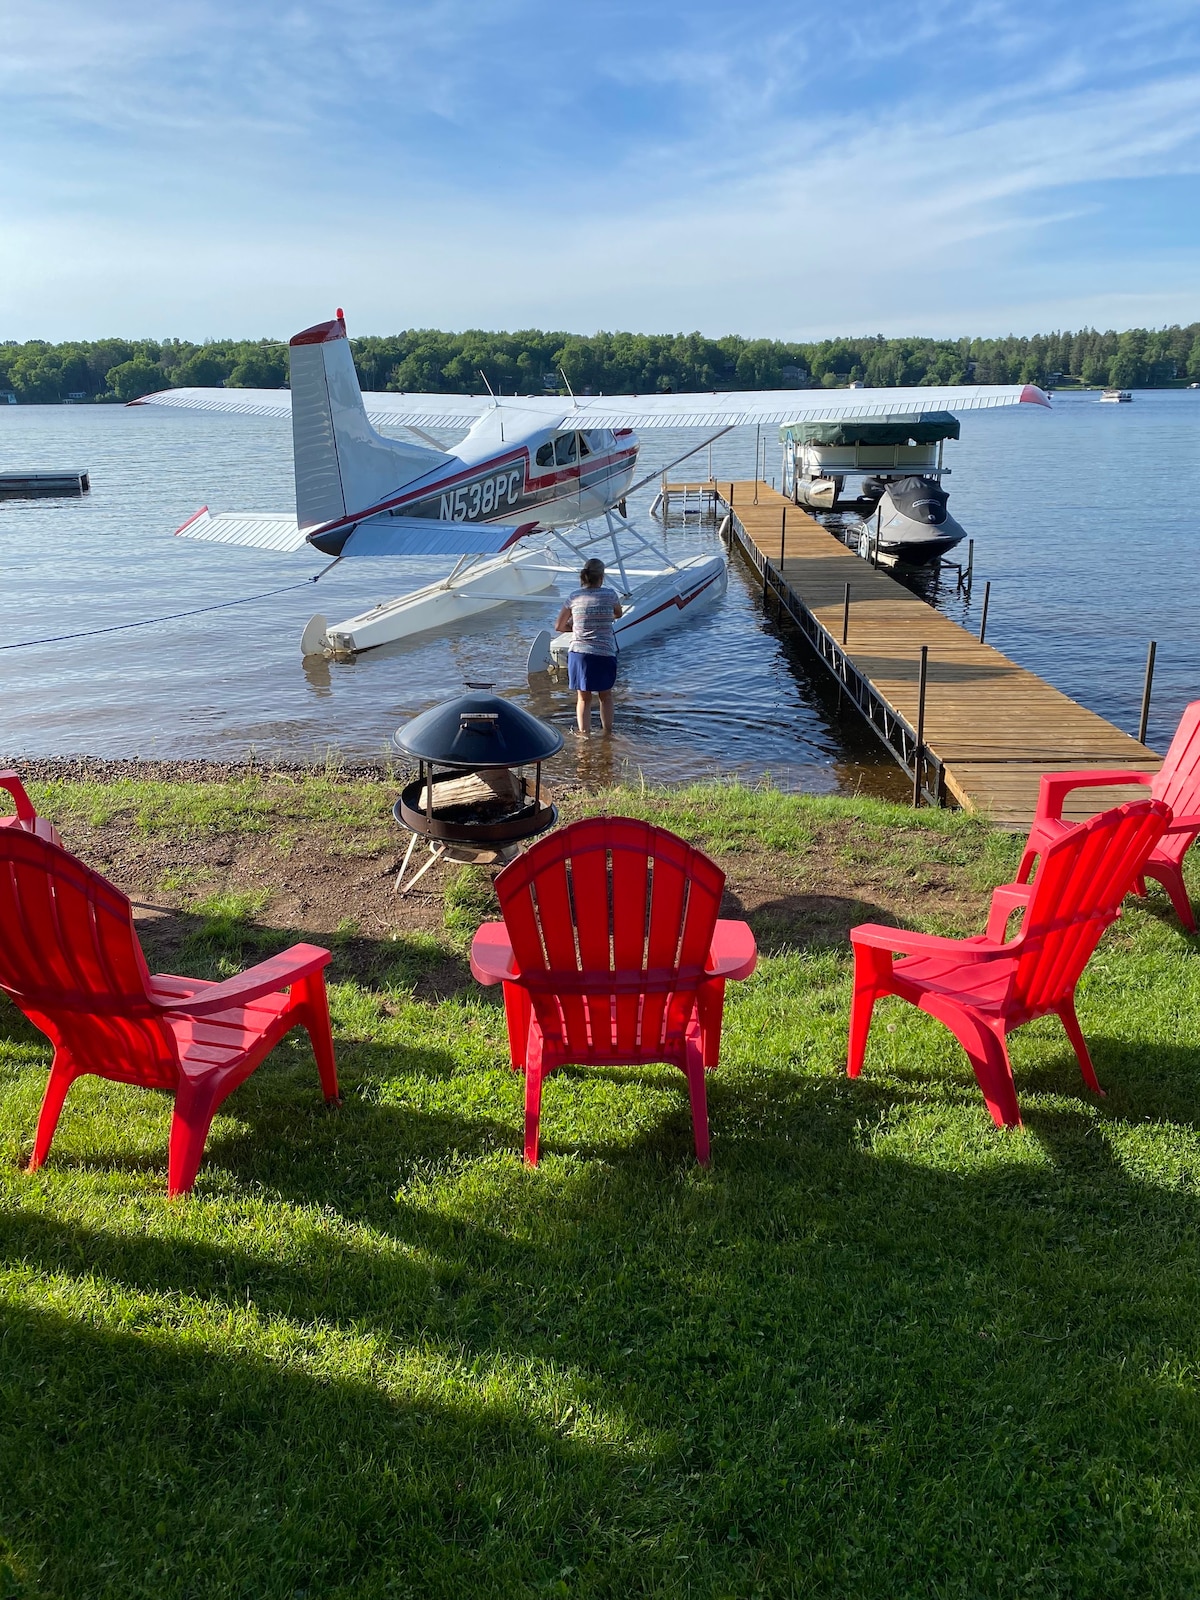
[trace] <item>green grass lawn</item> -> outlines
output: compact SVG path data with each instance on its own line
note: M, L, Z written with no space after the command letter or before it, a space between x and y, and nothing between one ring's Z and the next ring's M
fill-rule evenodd
M1200 941L1185 939L1157 893L1109 932L1080 989L1078 1009L1108 1098L1089 1097L1057 1023L1035 1023L1012 1043L1025 1128L996 1131L959 1048L937 1024L895 1001L880 1006L862 1080L844 1078L849 948L764 916L760 972L730 992L721 1067L709 1082L713 1167L696 1168L684 1080L669 1069L562 1071L545 1088L540 1169L521 1166L522 1083L507 1067L499 997L466 981L464 949L489 897L469 875L447 897L444 930L361 939L357 980L336 964L331 993L344 1105L325 1110L309 1050L295 1034L222 1109L192 1198L164 1200L169 1099L89 1079L74 1087L47 1167L24 1173L49 1058L43 1039L7 1005L0 1006L0 1597L72 1597L698 1596L1181 1597L1200 1593ZM922 863L952 863L979 900L958 931L981 927L987 885L1010 874L1019 845L970 819L853 802L696 788L679 794L606 796L611 807L652 815L731 858L752 849L785 867L822 837L887 856L889 829L906 828L895 870L919 879ZM176 969L218 976L288 939L245 894L199 900ZM149 828L282 827L250 785L225 796L145 795ZM59 784L40 797L49 815L98 814L121 798ZM942 930L915 888L906 920ZM326 816L317 788L296 805Z

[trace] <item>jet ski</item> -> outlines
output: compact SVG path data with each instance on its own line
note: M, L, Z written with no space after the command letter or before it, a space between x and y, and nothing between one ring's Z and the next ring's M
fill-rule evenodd
M877 539L880 559L912 565L922 565L943 557L966 537L966 532L947 511L948 493L934 477L909 476L902 478L869 477L863 480L860 493L863 499L875 501L875 511L864 516L860 547L864 542L868 552L873 550Z

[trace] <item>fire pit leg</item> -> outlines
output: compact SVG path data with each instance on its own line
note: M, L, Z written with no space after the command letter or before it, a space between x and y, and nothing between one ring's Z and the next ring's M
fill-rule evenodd
M401 895L405 895L411 891L428 870L439 862L447 853L447 845L440 843L436 844L430 843L430 858L420 867L406 886L402 889L398 888L400 880L403 876L403 868L397 882L397 889ZM416 839L414 834L414 845Z
M401 887L419 836L415 833L410 836L408 847L395 882L393 892L403 894L408 892L423 874L445 854L446 846L430 844L431 859L422 866L408 885L403 890Z

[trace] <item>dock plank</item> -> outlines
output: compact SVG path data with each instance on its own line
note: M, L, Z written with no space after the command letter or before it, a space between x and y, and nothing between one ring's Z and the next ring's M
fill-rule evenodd
M942 764L947 793L967 810L986 812L1001 825L1024 829L1033 818L1041 776L1048 771L1110 767L1153 773L1161 759L1149 748L967 631L897 582L885 569L871 567L810 515L763 482L669 484L668 495L689 491L713 494L734 512L740 537L787 587L790 600L804 609L831 638L853 668L910 728L917 720L920 648L929 647L925 718L925 746ZM1146 792L1137 787L1084 791L1066 815L1079 817ZM850 619L844 646L842 640L845 587L850 584Z

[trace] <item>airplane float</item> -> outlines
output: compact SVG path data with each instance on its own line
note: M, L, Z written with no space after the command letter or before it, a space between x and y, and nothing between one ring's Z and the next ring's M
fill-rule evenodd
M1033 385L829 391L762 391L582 397L363 393L360 389L341 309L333 319L297 333L289 343L290 391L195 388L160 391L131 403L292 418L296 513L215 513L204 507L176 531L182 537L289 552L308 546L333 559L443 555L459 557L448 577L331 626L322 615L311 618L301 637L301 653L339 657L442 628L495 606L536 597L599 553L620 580L624 613L615 628L623 648L693 615L724 592L728 572L724 554L702 553L676 562L624 516L625 497L633 491L639 442L635 428L704 429L709 434L679 461L735 426L987 408L1047 400ZM548 667L569 645L570 636L542 634L531 651L530 670ZM468 427L453 451L443 450L425 429ZM384 436L378 426L404 428L421 443Z

